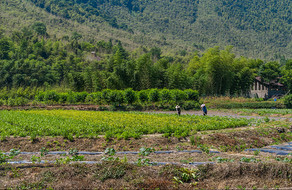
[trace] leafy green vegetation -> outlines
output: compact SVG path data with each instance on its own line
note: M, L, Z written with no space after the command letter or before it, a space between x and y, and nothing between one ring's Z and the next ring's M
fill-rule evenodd
M249 158L245 157L243 157L239 160L242 162L247 162L247 163L251 162L255 162L256 163L261 161L253 157Z
M247 94L254 79L255 75L265 76L271 70L270 66L276 67L279 71L272 75L274 80L278 78L280 69L283 74L283 82L289 85L291 72L289 60L285 67L281 67L277 62L269 62L265 63L259 60L250 60L243 57L237 58L232 52L232 48L227 46L225 50L220 50L218 47L210 48L202 55L196 54L183 59L178 56L172 57L166 56L162 56L160 48L145 49L137 55L135 52L127 52L118 40L114 45L112 41L107 42L101 41L92 43L80 40L77 33L73 35L69 43L65 43L51 39L46 39L27 27L22 30L14 32L12 37L2 37L0 40L0 51L2 56L0 62L0 71L1 75L0 84L0 88L6 88L5 90L17 89L21 87L42 88L45 90L52 89L70 89L74 91L85 91L92 92L99 91L103 89L121 89L132 88L135 90L142 90L151 88L188 89L193 89L198 90L201 94L214 95L243 95ZM95 51L101 52L99 58L95 56ZM101 53L108 50L108 54ZM155 94L149 98L155 98Z
M193 109L199 109L199 95L198 91L189 89L185 90L151 89L139 91L135 91L131 89L121 90L115 90L105 89L99 92L88 93L86 92L74 92L70 91L67 93L59 93L54 90L42 91L35 89L29 92L29 87L25 89L20 88L16 91L10 90L11 91L4 90L0 91L0 106L4 105L9 106L19 106L30 105L45 104L49 105L68 104L91 104L99 105L99 110L109 109L110 110L128 110L126 109L137 110L152 108L164 109L171 110L175 110L175 105L180 104L182 108L186 110ZM102 107L102 105L106 106L108 107ZM166 92L168 96L165 96ZM109 108L108 105L112 105Z
M266 81L277 80L287 86L288 90L292 90L291 44L289 40L291 36L291 15L287 14L291 9L291 2L287 0L281 2L261 0L257 2L247 0L239 2L220 0L213 3L209 0L199 1L171 1L167 0L157 1L95 1L91 0L81 1L65 0L61 1L49 0L26 0L22 1L10 0L2 0L0 8L1 22L0 37L0 89L7 91L23 89L34 92L52 90L65 93L69 91L80 92L85 91L90 93L107 89L124 90L130 88L136 91L152 89L148 97L151 102L157 101L158 94L155 89L191 89L199 91L200 95L225 95L236 96L247 95L255 76L260 76ZM0 105L25 105L30 98L8 97L0 101ZM120 105L121 97L121 91L107 99ZM129 104L136 102L135 97L129 95L125 101ZM165 90L161 96L162 101L169 99L169 93ZM146 97L142 91L139 95L142 102ZM250 59L250 57L259 58L278 61L263 61L259 59ZM259 105L239 105L243 107L256 107ZM72 95L66 101L74 103ZM43 98L51 99L54 93ZM178 90L176 98L181 98ZM241 57L235 55L246 55Z
M180 138L188 136L196 131L213 130L228 128L232 128L249 125L249 121L246 119L237 119L225 117L208 117L189 115L185 115L179 116L167 114L126 113L122 112L103 112L81 111L74 111L56 110L50 111L33 110L29 111L0 111L1 120L0 123L0 131L2 135L11 136L22 136L20 137L30 136L34 134L38 136L62 136L66 138L69 135L77 137L92 137L104 134L107 139L114 138L114 137L128 139L133 137L138 138L144 134L152 134L159 133Z
M11 149L9 154L7 155L3 152L0 150L0 165L6 162L11 159L12 159L16 156L20 154L20 151L16 149Z
M9 28L10 32L15 28L22 27L28 24L32 25L40 20L44 21L50 31L60 38L66 37L68 31L78 30L78 32L83 34L89 39L99 39L104 36L107 39L114 37L122 41L130 48L137 47L141 45L145 45L149 46L153 45L163 47L169 50L175 49L176 53L184 55L186 51L203 50L209 48L215 45L225 46L232 45L236 48L236 52L243 55L252 57L284 59L291 56L291 40L286 40L291 38L291 3L289 0L275 1L260 0L256 2L250 0L238 1L223 0L215 1L206 0L200 1L189 0L185 1L180 0L176 1L165 0L157 1L150 0L150 1L117 0L113 1L105 0L88 0L84 1L66 0L61 1L49 0L27 0L23 1L11 0L3 0L1 5L2 23L7 23L4 28ZM38 27L39 34L42 34L42 27Z
M287 108L292 108L292 94L287 96L284 98L284 104L285 104Z

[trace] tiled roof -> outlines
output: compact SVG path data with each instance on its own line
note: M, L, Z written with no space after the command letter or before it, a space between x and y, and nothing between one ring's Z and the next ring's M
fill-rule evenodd
M268 83L262 80L263 79L259 76L258 75L255 79L260 82L266 85L278 86L279 87L283 87L285 86L281 83L277 82L277 80L273 80L269 82L271 83Z

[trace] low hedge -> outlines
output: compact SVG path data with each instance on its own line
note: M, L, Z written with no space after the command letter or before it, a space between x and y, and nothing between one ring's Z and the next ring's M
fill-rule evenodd
M56 104L61 103L77 104L82 103L86 103L104 105L138 104L156 103L157 102L180 104L184 103L185 101L189 101L197 103L199 102L199 95L198 91L189 89L185 90L179 90L175 89L171 90L167 89L151 89L139 91L135 91L131 89L119 90L114 90L106 89L99 92L90 93L84 92L77 92L59 93L55 91L48 91L40 92L35 96L35 100L41 102L55 102Z

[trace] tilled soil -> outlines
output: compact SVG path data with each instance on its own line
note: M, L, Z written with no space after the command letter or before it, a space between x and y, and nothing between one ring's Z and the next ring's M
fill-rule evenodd
M39 153L32 155L18 155L13 160L25 160L30 161L33 156L38 157L44 161L54 161L71 157L71 155L46 155L41 157L40 150L43 146L50 151L68 151L74 147L80 151L103 152L106 148L111 147L118 151L138 151L142 147L152 147L157 151L170 150L174 152L169 154L151 154L146 157L138 154L94 155L84 155L84 161L97 161L98 164L61 164L39 164L36 160L34 164L25 165L9 164L0 166L0 188L49 188L58 189L71 188L124 189L153 189L157 188L164 189L187 189L202 188L206 189L263 188L288 188L292 187L291 177L292 173L292 164L275 160L276 156L282 159L286 157L261 152L257 153L244 151L245 147L262 147L276 143L290 141L288 132L279 134L276 128L247 127L238 129L217 131L204 134L197 134L191 139L166 138L159 135L152 135L144 136L140 139L120 140L113 139L107 142L103 137L95 139L81 138L75 138L73 142L67 140L62 137L39 137L36 141L32 142L29 137L17 138L7 138L5 142L0 142L1 149L7 152L12 148L17 148L22 151ZM141 166L137 165L141 159L147 159L151 162L166 162L170 164L162 166ZM194 162L212 162L213 164L198 166L188 165ZM119 158L119 162L106 162L101 159L111 157L115 160ZM244 158L254 158L256 162L245 163L240 159ZM184 150L202 150L202 153L192 153L180 152ZM208 153L211 149L220 151L220 153ZM201 145L209 147L204 150ZM287 139L283 138L283 134L287 135ZM128 162L133 164L123 163Z
M259 148L277 143L292 141L291 133L287 130L283 133L279 133L277 128L269 127L270 128L262 127L246 127L246 128L218 130L219 131L213 131L198 133L191 137L178 139L173 137L166 138L159 134L155 135L146 135L139 139L131 139L127 140L121 139L120 140L114 139L106 141L104 137L96 138L74 138L74 141L70 141L62 137L39 137L32 142L29 137L15 137L6 138L6 140L0 142L1 151L8 151L11 149L19 149L22 151L33 152L37 152L44 147L51 151L68 151L73 148L82 151L89 151L102 152L109 147L113 148L117 151L139 151L140 148L145 147L151 147L157 150L192 150L197 149L201 145L205 145L211 148L223 151L229 151L240 152L247 148Z

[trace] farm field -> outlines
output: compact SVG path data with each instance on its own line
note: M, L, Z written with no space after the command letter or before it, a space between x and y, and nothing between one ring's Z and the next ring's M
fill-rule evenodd
M236 189L283 188L292 187L291 177L292 173L292 155L280 155L257 151L244 151L251 148L260 148L292 141L291 121L285 120L262 120L216 116L176 115L172 112L168 113L112 112L64 110L29 110L23 111L11 110L9 111L0 111L1 124L0 159L0 188L28 189L35 188L73 188L77 186L81 188L118 189L124 188L129 189L203 189ZM6 161L25 161L29 164L7 164ZM8 153L12 155L19 150L21 154L8 157ZM205 163L200 166L189 163ZM93 154L82 154L82 150ZM87 161L94 162L90 164L82 163ZM165 163L160 166L154 163Z
M98 137L98 135L104 135L107 139L115 137L127 139L131 137L138 138L142 135L147 134L163 134L166 136L185 137L194 134L198 131L213 130L246 126L252 122L246 119L238 119L222 117L208 117L189 115L178 116L174 114L164 114L129 112L106 112L86 111L64 110L31 110L27 111L0 111L0 115L1 119L0 124L1 137L4 138L7 136L17 136L24 137L29 136L33 138L37 136L62 136L70 140L74 137Z

